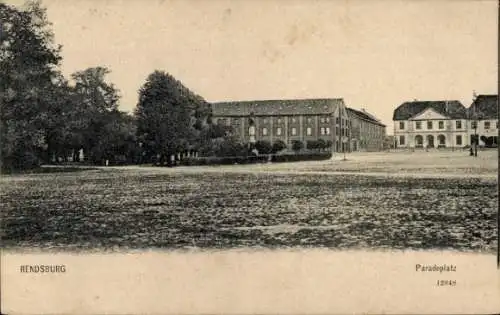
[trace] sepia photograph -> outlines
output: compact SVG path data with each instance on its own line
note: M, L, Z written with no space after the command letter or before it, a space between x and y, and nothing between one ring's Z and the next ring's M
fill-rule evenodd
M498 1L326 0L133 0L79 1L46 0L0 1L0 166L1 314L300 314L390 314L485 313L500 312L498 145Z

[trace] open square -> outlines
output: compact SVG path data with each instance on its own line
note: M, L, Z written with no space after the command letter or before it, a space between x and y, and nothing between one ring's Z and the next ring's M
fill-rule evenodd
M482 151L476 159L463 152L423 152L360 153L349 155L347 162L336 156L330 161L261 164L257 165L211 166L168 168L138 166L109 168L103 167L79 172L6 176L1 179L4 247L15 249L96 250L114 250L150 248L173 249L205 248L214 249L245 248L288 248L324 247L331 249L446 249L466 251L495 252L497 244L496 218L498 207L497 168L496 151Z

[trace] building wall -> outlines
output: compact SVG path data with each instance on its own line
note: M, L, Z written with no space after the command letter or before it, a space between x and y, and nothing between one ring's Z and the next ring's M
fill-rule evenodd
M351 150L356 151L380 151L384 149L384 145L386 134L386 130L385 126L369 121L360 117L353 113L350 118L351 122Z
M394 121L394 129L395 141L398 148L425 148L429 146L432 148L444 147L461 148L470 144L469 130L470 124L466 119L440 119L438 120L406 120Z
M468 136L469 142L466 144L470 145L473 138L474 134L477 134L479 138L479 144L484 146L485 142L481 139L482 136L489 137L496 137L498 140L498 119L486 119L477 121L477 129L474 129L474 121L467 121L468 127Z
M249 135L250 120L252 119L256 128L256 141L264 140L273 143L279 140L284 142L291 148L293 141L302 141L306 147L307 141L315 141L320 139L333 142L333 152L336 147L341 148L340 144L336 145L335 123L336 117L333 113L325 113L316 115L260 116L253 117L247 116L230 117L228 116L214 116L213 120L224 125L233 127L234 134L237 135L242 142L246 143L250 142L250 133ZM349 127L345 125L343 127L345 134L349 134ZM348 121L343 115L339 120L344 119L344 124ZM341 141L340 137L337 141Z

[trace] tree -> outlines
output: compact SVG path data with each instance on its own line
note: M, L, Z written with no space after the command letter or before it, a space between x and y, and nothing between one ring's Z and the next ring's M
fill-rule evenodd
M166 72L158 70L149 75L139 92L139 101L135 113L137 121L137 133L144 141L148 155L153 156L159 154L161 163L166 159L170 162L169 156L186 150L193 146L201 143L201 134L207 135L206 128L208 118L210 114L210 108L207 102L184 86L182 83Z
M327 142L323 139L319 138L321 139L318 139L316 145L317 149L319 149L321 151L327 148Z
M268 154L272 153L273 146L272 145L269 141L264 140L260 140L255 143L255 147L259 153L260 154Z
M46 16L46 11L37 0L26 3L22 10L0 2L0 103L1 109L0 118L1 158L2 169L24 168L36 165L41 153L47 145L46 140L46 119L52 115L53 93L57 88L58 80L60 76L57 68L61 59L60 54L60 46L56 47L53 43L53 34Z
M93 153L97 161L108 160L111 164L122 163L135 163L139 161L140 157L140 149L138 146L136 135L136 128L134 118L126 113L117 110L113 110L104 114L106 123L103 128L103 135L98 138L98 142L94 149Z
M297 153L304 148L304 144L303 142L298 140L294 140L293 142L292 140L292 150L293 150Z
M306 142L306 148L310 150L314 150L318 148L318 144L317 141L311 140Z
M106 82L105 76L110 73L110 70L104 67L92 67L85 70L74 73L71 76L75 84L73 88L75 106L72 117L73 129L72 141L73 150L78 151L83 147L85 158L92 162L100 164L103 160L107 149L103 146L108 141L104 139L109 136L106 132L107 125L116 117L118 109L119 92L112 83Z
M327 140L326 143L325 148L327 149L331 149L333 146L333 141L331 140Z
M231 136L230 136L222 139L222 140L217 147L216 152L216 156L222 157L233 156L242 156L246 155L247 151L246 147L235 137Z
M281 140L276 140L273 145L272 151L273 153L277 153L287 148L287 146L285 142Z

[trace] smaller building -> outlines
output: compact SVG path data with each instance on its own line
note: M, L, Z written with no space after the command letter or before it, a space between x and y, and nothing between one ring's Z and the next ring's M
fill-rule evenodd
M384 150L384 145L386 134L386 125L380 122L376 117L362 109L363 110L358 110L351 108L347 108L351 126L350 147L352 151L380 151Z
M398 148L463 148L469 143L468 120L468 113L466 108L457 100L446 101L419 101L405 102L395 109L393 117L395 142Z
M475 139L479 140L479 146L494 147L498 146L498 95L478 95L474 100L468 110L469 121L468 122L468 132L470 141L470 145L473 145Z

